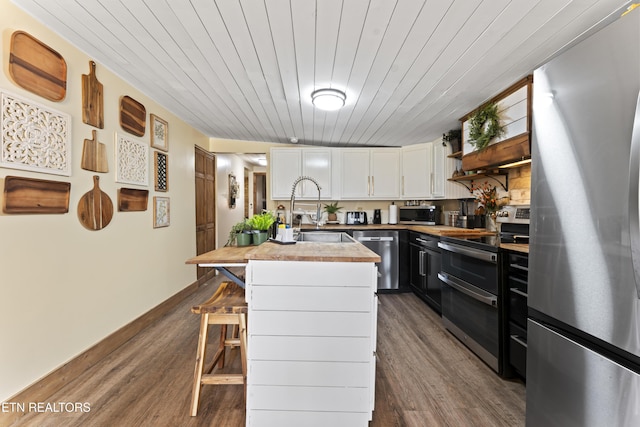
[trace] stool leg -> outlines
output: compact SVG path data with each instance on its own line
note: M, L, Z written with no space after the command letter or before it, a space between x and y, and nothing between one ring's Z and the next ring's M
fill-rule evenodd
M239 316L239 326L240 352L241 361L242 365L242 369L244 389L244 397L246 402L247 392L247 358L246 354L247 346L247 335L246 314L242 313Z
M220 369L224 368L225 358L225 343L227 336L227 324L223 324L219 326L221 330L220 335L219 349L223 350L222 351L222 352L219 359L218 366Z
M196 360L192 393L191 410L191 416L196 416L198 410L201 390L202 386L201 382L204 366L205 354L207 337L208 327L208 313L206 313L201 316L200 330Z

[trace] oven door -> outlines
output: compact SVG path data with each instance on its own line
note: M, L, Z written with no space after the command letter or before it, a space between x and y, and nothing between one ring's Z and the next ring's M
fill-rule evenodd
M499 317L497 296L447 273L442 271L437 275L442 282L441 299L442 318L444 326L450 331L495 371L499 373Z
M498 295L498 253L465 246L449 242L441 241L437 244L441 248L442 258L442 263L441 270L463 281L492 294Z

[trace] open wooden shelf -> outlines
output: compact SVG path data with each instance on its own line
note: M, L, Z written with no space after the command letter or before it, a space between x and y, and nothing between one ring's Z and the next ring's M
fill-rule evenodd
M496 182L501 185L504 190L508 192L508 173L499 171L494 172L484 172L450 178L447 180L458 183L465 186L471 193L473 186L473 182L485 178ZM468 185L465 183L467 182L471 183ZM504 178L502 180L498 178Z

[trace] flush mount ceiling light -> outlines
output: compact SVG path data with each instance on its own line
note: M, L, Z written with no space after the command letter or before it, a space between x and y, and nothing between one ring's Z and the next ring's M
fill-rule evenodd
M311 95L314 106L318 108L323 110L330 111L336 110L341 108L345 105L346 95L341 91L334 89L321 89L314 91Z

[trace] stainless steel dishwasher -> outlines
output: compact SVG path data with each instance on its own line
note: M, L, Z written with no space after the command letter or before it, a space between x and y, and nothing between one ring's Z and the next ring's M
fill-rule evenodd
M399 240L398 231L387 231L371 230L363 231L355 230L353 234L354 239L366 246L381 257L381 261L378 265L378 284L377 289L384 291L399 290Z

